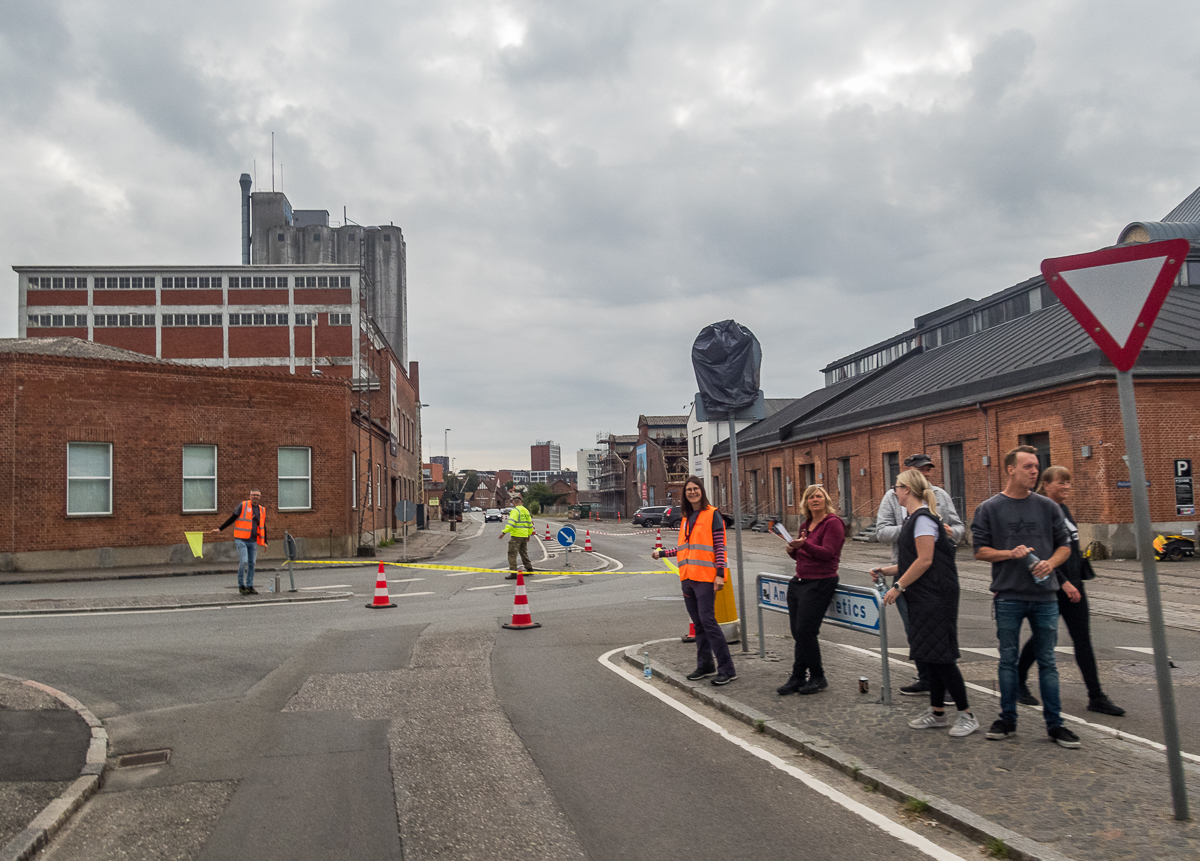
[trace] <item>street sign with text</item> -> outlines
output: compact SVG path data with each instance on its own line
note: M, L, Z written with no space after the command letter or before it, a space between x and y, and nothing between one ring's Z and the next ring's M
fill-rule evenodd
M1041 269L1048 286L1119 371L1128 371L1133 367L1190 248L1187 239L1172 240L1109 248L1089 253L1043 260Z

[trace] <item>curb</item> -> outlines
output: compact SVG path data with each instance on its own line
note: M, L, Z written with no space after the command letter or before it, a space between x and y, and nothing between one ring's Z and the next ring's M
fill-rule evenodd
M744 705L729 697L697 686L678 673L651 661L652 672L665 682L730 716L753 727L828 766L900 803L916 798L929 803L926 815L978 842L1001 841L1008 847L1009 857L1018 861L1073 861L1069 857L1050 847L1014 832L948 800L924 792L908 783L867 765L821 738L804 733L784 722ZM647 649L647 643L628 647L623 654L626 663L640 669L645 665L639 651Z
M4 678L38 689L54 697L76 712L91 729L91 740L80 775L60 796L45 807L24 830L11 839L0 851L0 861L25 861L34 857L65 824L84 802L98 791L102 785L108 750L108 735L101 721L77 699L41 683L5 674L0 674Z
M68 608L23 608L7 610L0 603L0 616L50 616L111 612L148 612L153 611L224 607L240 608L265 604L310 602L353 598L354 592L337 592L335 593L310 593L293 597L284 597L239 603L227 600L192 603L176 603L145 605L116 605ZM61 695L51 689L45 690L61 699L67 695ZM4 857L0 855L0 861L4 861Z

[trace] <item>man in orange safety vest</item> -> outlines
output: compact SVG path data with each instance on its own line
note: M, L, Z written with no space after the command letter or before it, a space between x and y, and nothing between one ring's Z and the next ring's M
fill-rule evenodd
M250 498L239 503L231 516L218 529L213 529L211 533L217 533L234 524L234 539L239 558L238 579L239 592L243 595L253 595L258 594L253 585L257 546L267 547L265 528L265 507L260 505L261 493L257 488L250 492Z

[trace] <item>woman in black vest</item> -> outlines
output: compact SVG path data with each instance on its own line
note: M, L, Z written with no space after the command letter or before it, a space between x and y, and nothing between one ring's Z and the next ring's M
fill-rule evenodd
M1065 623L1073 643L1075 660L1087 687L1089 699L1087 710L1113 716L1124 716L1125 710L1112 702L1101 688L1095 655L1090 636L1089 612L1084 581L1095 577L1089 561L1081 554L1077 528L1072 515L1066 504L1072 485L1072 475L1066 467L1050 466L1042 474L1037 491L1060 505L1070 536L1071 553L1066 562L1054 571L1061 585L1057 595L1061 618ZM1019 703L1038 706L1039 702L1030 691L1027 682L1035 651L1031 640L1027 641L1020 655L1018 666L1020 685Z
M873 576L902 574L884 597L886 604L893 604L902 593L908 604L910 658L929 664L931 709L908 724L915 729L951 727L945 712L945 694L950 692L959 713L950 731L951 737L966 737L980 727L969 706L964 680L958 667L957 619L959 599L959 588L954 546L936 513L936 503L932 489L919 470L909 469L900 475L894 488L898 500L908 513L898 538L898 564L872 570Z

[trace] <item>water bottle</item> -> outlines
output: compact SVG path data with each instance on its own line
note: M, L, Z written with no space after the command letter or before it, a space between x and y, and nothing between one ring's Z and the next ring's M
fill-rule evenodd
M1034 552L1030 551L1024 558L1024 561L1031 573L1041 560ZM1050 575L1052 571L1041 577L1033 573L1033 577L1036 583L1043 583Z
M643 674L645 679L652 679L652 671L650 657L647 649L644 653L644 659Z

